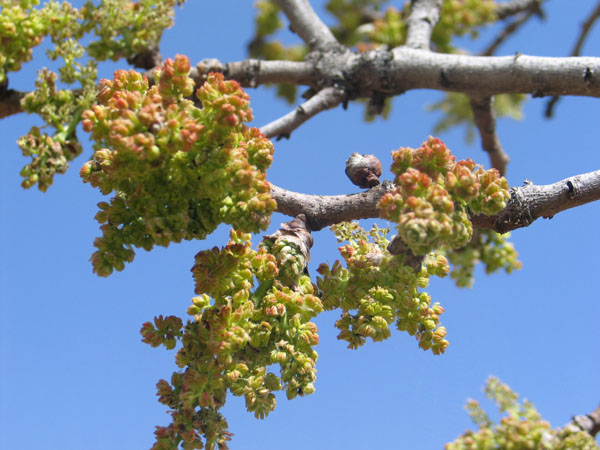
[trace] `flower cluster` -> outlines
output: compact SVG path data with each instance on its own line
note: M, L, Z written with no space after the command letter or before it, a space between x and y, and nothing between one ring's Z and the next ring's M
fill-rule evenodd
M321 276L317 282L325 310L340 308L343 312L336 325L340 330L338 338L348 342L350 348L356 348L364 344L367 337L377 342L388 338L391 333L388 326L395 322L398 330L405 331L416 337L421 348L441 355L449 344L445 339L446 329L440 325L440 315L445 311L439 303L431 304L431 296L418 290L427 286L431 276L445 277L450 269L444 256L428 255L418 272L405 264L403 255L391 255L387 249L389 242L385 236L389 230L374 226L368 234L356 223L343 223L332 227L339 242L348 240L349 244L338 248L346 264L344 268L339 260L331 267L323 262L317 270Z
M173 349L176 340L183 344L176 356L177 365L183 370L172 375L171 383L162 380L157 384L160 401L171 409L172 425L157 428L155 449L176 449L182 441L185 448L214 448L217 444L221 449L229 438L226 421L218 411L225 404L227 391L245 398L247 409L253 412L257 418L264 418L276 407L275 391L285 390L289 399L314 392L316 353L313 347L318 343L317 326L309 320L324 309L316 294L316 288L300 270L291 284L281 273L287 261L300 258L302 251L292 243L285 252L269 253L264 245L257 251L251 249L250 235L232 230L230 240L226 246L198 253L192 270L198 296L193 299L187 313L194 317L183 326L181 319L159 317L142 327L143 341L153 346L163 345ZM274 363L280 366L278 375L269 370Z
M20 70L22 63L29 61L32 57L32 48L40 44L47 29L47 22L43 14L34 7L39 4L39 0L0 0L0 42L2 42L2 50L0 54L0 84L6 81L6 72Z
M518 259L518 255L512 243L508 242L509 233L501 235L491 230L477 230L468 245L462 248L447 252L446 255L452 266L450 275L455 281L458 287L472 287L474 280L473 276L475 265L480 262L484 264L486 273L491 274L501 269L510 274L513 270L517 270L521 268L522 264Z
M252 119L248 96L235 81L224 81L222 74L211 74L196 94L203 105L201 109L185 98L193 93L194 83L187 75L190 69L189 60L183 56L177 56L174 61L169 59L156 74L156 84L150 88L147 79L135 71L117 71L113 80L102 80L96 104L84 113L83 126L95 142L93 158L81 168L81 177L106 194L115 193L109 202L99 202L100 211L95 218L100 222L103 235L94 242L98 250L92 257L94 269L99 275L106 276L114 269L121 270L134 256L131 245L149 250L155 245L165 246L183 239L203 239L221 223L228 223L245 232L257 232L265 228L276 205L264 176L272 160L273 145L255 128L250 129L242 123Z
M441 140L431 137L417 149L402 148L392 153L393 159L392 171L396 175L395 180L396 188L382 197L378 205L381 211L381 217L391 220L397 224L398 235L415 255L424 255L436 249L445 248L451 249L463 247L471 240L473 230L468 213L492 215L497 213L505 207L509 197L507 181L494 169L485 171L469 159L456 162L454 157Z
M466 407L474 423L479 427L478 431L468 431L451 443L445 445L446 450L509 449L537 449L560 450L574 449L585 450L596 450L600 448L592 436L585 432L568 427L555 429L551 429L550 424L543 420L533 404L525 400L521 406L518 401L518 395L507 386L494 377L489 377L485 389L486 396L496 403L501 413L507 413L498 424L494 423L476 401L470 400Z
M432 42L440 52L452 52L454 49L451 42L453 36L461 36L468 33L473 37L477 37L478 33L477 28L487 24L495 22L498 18L496 12L497 8L495 0L443 0L439 21L432 33Z
M108 59L115 60L122 58L130 58L156 45L160 41L163 31L173 25L174 11L175 5L180 5L185 0L143 0L139 1L123 0L104 0L97 6L88 3L81 9L87 29L99 38L91 42L88 47L88 52L91 57L100 61Z

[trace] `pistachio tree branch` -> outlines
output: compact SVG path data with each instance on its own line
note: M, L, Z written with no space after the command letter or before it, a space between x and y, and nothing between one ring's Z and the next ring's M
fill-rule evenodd
M290 21L290 28L301 37L311 50L324 50L341 47L329 28L323 23L310 4L308 0L275 0L275 2L283 11Z
M332 51L318 52L309 60L303 62L247 60L223 64L215 60L204 60L193 69L191 74L199 87L208 71L223 71L228 78L239 80L244 86L257 86L264 83L288 82L299 85L307 85L318 91L325 87L336 85L345 90L348 100L363 98L390 97L414 89L428 89L459 92L472 96L485 97L505 93L528 93L536 97L548 95L570 95L600 97L600 58L590 57L540 57L517 54L513 56L493 57L435 53L403 46L396 48L391 52L382 50L359 53ZM0 110L5 116L23 111L18 102L26 93L9 90L0 95ZM151 81L155 68L145 73Z
M27 93L11 89L7 89L3 90L0 90L0 120L11 115L19 113L23 111L21 104L21 99L24 98Z
M506 171L506 167L510 159L501 146L496 129L496 118L493 104L494 100L493 97L479 98L471 97L470 102L475 124L480 134L482 148L489 154L491 165L499 171L501 175L505 175Z
M303 123L320 112L334 107L343 102L345 95L344 90L334 87L328 87L321 90L315 95L289 113L262 127L261 131L267 138L289 138L291 132L297 128Z
M504 19L512 15L514 15L524 11L531 11L543 17L543 13L541 9L541 5L544 0L510 0L512 1L497 4L497 14L499 19Z
M600 0L594 9L582 25L581 32L571 53L571 56L579 56L583 45L592 27L597 20L600 16ZM545 114L546 118L551 118L553 115L555 106L561 97L557 96L553 96L548 102L546 107Z
M594 438L600 432L600 405L587 415L574 416L572 420L563 428L570 431L582 431L586 432Z
M476 215L471 218L474 228L486 228L501 233L528 226L540 217L549 218L562 211L595 201L600 199L600 171L573 176L549 185L535 185L530 183L511 189L511 197L506 207L499 214L491 216ZM377 203L385 193L394 189L393 183L386 181L380 185L362 193L332 196L311 195L289 191L271 184L271 192L277 203L277 211L293 217L304 213L310 230L316 231L330 225L345 221L379 217Z
M411 0L410 11L407 21L407 37L405 45L411 48L427 50L429 49L432 31L440 18L440 12L442 0Z

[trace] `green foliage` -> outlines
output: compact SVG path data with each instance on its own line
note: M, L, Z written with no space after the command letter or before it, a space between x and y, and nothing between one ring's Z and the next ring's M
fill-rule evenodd
M187 57L179 56L174 61L168 60L156 74L155 85L150 88L147 79L135 71L116 71L114 80L101 80L97 104L83 114L83 125L95 142L93 158L81 168L81 177L105 194L115 193L109 202L99 202L100 211L95 217L102 225L103 236L94 242L98 250L92 257L95 272L103 276L109 275L113 269L121 270L134 256L132 245L149 250L155 245L165 246L183 239L203 239L223 222L233 225L242 231L255 232L265 229L276 206L265 178L265 171L272 162L273 145L256 129L250 129L242 123L252 119L248 96L235 81L224 81L222 74L211 74L196 94L203 105L201 109L185 98L192 94L195 82L187 76L191 66Z
M283 237L267 242L256 251L251 249L250 235L232 230L229 243L224 248L198 252L193 270L197 296L187 312L193 317L183 327L181 319L159 317L142 327L143 341L153 346L175 347L175 339L182 344L176 356L177 365L184 371L174 373L170 383L162 379L157 385L159 400L171 409L172 422L168 427L157 427L155 449L176 449L181 442L184 448L202 448L202 437L207 448L225 448L229 435L226 422L218 410L225 404L227 392L245 398L247 408L258 418L265 418L276 406L275 391L285 390L288 399L314 392L316 353L313 347L318 343L317 327L310 320L324 309L316 294L316 288L302 272L305 267L297 267L291 281L289 268L305 258L297 246ZM279 365L279 376L270 371L273 365Z
M469 244L462 248L447 252L446 256L451 264L452 268L450 274L455 281L458 287L472 287L474 280L474 269L476 264L480 262L484 264L486 273L490 274L502 269L509 274L514 270L520 269L522 265L518 259L518 255L512 243L508 242L511 233L502 235L491 230L476 230Z
M447 330L440 325L439 317L445 310L437 303L431 305L431 296L418 290L427 286L431 276L445 277L449 269L444 256L429 255L420 269L416 271L404 263L404 255L391 255L387 249L389 242L386 237L389 229L379 229L375 224L368 234L356 222L339 224L331 227L339 242L348 240L348 244L339 248L346 265L345 269L338 260L331 267L324 263L320 265L318 284L325 309L330 310L340 308L342 312L341 318L335 323L340 332L337 338L347 341L349 348L357 348L365 343L367 337L377 342L386 339L392 334L388 326L395 322L397 330L406 331L417 338L421 348L441 355L449 343L444 339Z
M476 401L470 399L466 407L474 423L480 428L476 431L468 431L453 442L446 445L446 450L493 450L497 449L516 450L536 449L541 450L596 450L600 448L595 441L589 434L579 430L574 430L569 427L555 429L551 429L550 424L543 420L533 404L525 400L521 405L518 401L518 395L507 386L494 377L489 377L484 390L487 397L496 403L500 412L506 414L498 424L494 423Z
M473 231L469 217L469 213L492 215L502 210L509 198L507 181L494 168L486 171L469 159L456 162L454 157L440 139L430 137L419 149L401 148L391 154L394 160L392 171L395 175L395 189L382 197L378 205L381 211L381 217L397 223L398 235L415 255L424 255L438 248L453 249L463 247L471 241Z

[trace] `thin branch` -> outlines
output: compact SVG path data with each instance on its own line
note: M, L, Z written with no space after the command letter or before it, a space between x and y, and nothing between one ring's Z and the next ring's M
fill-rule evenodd
M478 228L487 228L502 233L531 225L539 217L550 218L562 211L595 201L600 199L600 170L567 178L553 184L540 186L529 184L511 189L511 197L505 209L495 216L475 215L472 219L473 227ZM271 192L277 203L277 211L293 217L305 213L309 229L316 231L330 225L345 221L379 217L377 203L385 193L394 189L393 183L386 181L380 185L362 193L333 196L322 196L305 194L289 191L271 184Z
M261 131L266 137L271 138L275 137L279 139L283 137L288 138L293 130L297 128L303 123L320 112L334 107L342 103L345 97L344 91L338 88L333 87L329 87L322 90L291 112L262 127Z
M511 1L497 4L497 14L500 19L504 19L508 17L519 13L525 11L532 11L537 14L543 17L543 13L541 9L541 5L544 0L513 0Z
M481 144L483 149L489 154L491 165L499 171L501 175L505 175L506 171L506 167L510 159L501 146L496 129L496 120L493 102L493 97L488 97L481 99L471 97L470 101L475 123L479 131L481 138Z
M583 45L592 27L596 21L600 16L600 0L595 8L588 17L582 25L582 29L574 47L571 53L571 56L579 56ZM554 113L554 108L559 100L559 96L554 96L548 101L545 112L545 116L548 118L552 117Z
M429 49L432 31L440 18L440 12L442 0L411 0L410 13L407 20L407 33L406 46L411 48L427 50Z
M281 8L288 18L290 22L290 28L302 38L311 50L326 50L341 47L329 28L323 23L310 4L308 0L275 0L275 3Z
M491 56L495 53L498 48L506 39L512 35L524 24L532 17L537 13L533 10L529 10L518 18L508 24L496 38L481 54L481 56Z

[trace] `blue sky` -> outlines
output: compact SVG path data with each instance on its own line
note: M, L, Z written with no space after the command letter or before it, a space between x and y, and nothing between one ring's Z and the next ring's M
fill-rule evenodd
M230 397L224 411L234 435L231 449L334 449L357 450L380 448L440 449L471 425L463 406L469 396L482 401L481 389L488 375L496 375L533 403L553 426L565 425L573 415L590 412L600 402L598 320L600 308L597 290L600 210L595 203L559 214L512 233L524 269L515 273L486 276L479 270L473 289L456 289L450 279L436 281L428 292L447 309L442 317L451 344L446 354L437 357L418 349L415 339L398 331L383 343L369 343L355 352L336 339L336 311L317 318L320 334L317 393L290 401L279 395L277 410L261 422L245 411L243 399ZM20 114L0 121L4 158L0 168L0 448L19 450L143 450L152 446L154 425L167 425L169 417L155 398L155 383L174 371L173 353L142 344L139 333L141 324L159 314L184 316L194 289L190 271L196 251L226 242L227 227L220 227L209 239L138 253L134 262L106 279L93 276L89 260L99 228L93 217L101 194L79 180L78 170L92 152L89 144L65 176L58 176L47 193L21 189L19 171L25 162L15 142L36 120ZM364 124L361 104L325 112L296 130L289 141L275 142L275 160L267 179L282 187L306 193L333 194L356 192L344 174L344 162L352 152L375 153L388 169L391 151L401 146L418 146L431 132L438 115L426 112L425 105L439 100L441 93L418 91L396 97L391 118ZM521 185L526 178L539 185L598 169L598 100L570 97L560 101L553 121L542 118L546 99L528 99L523 121L500 120L498 127L502 144L511 157L507 177L511 185ZM224 62L243 59L252 31L252 1L224 0L217 2L189 2L178 10L175 28L166 31L161 47L164 57L185 54L194 62L214 56ZM570 52L583 17L597 2L590 0L572 2L549 0L547 21L534 20L501 47L499 54L520 53L562 57ZM290 106L274 98L272 89L249 90L257 127L265 124L289 111ZM338 259L337 245L328 229L314 234L311 273L320 262ZM488 165L487 155L477 146L465 144L463 129L440 136L459 158L469 157ZM38 49L36 60L26 65L22 75L11 75L11 87L29 90L44 57ZM596 56L600 54L600 31L597 27L584 46L583 55ZM105 64L101 76L109 77L120 64ZM482 48L494 35L490 30L472 49ZM288 218L275 214L269 233ZM319 8L324 1L312 1Z

